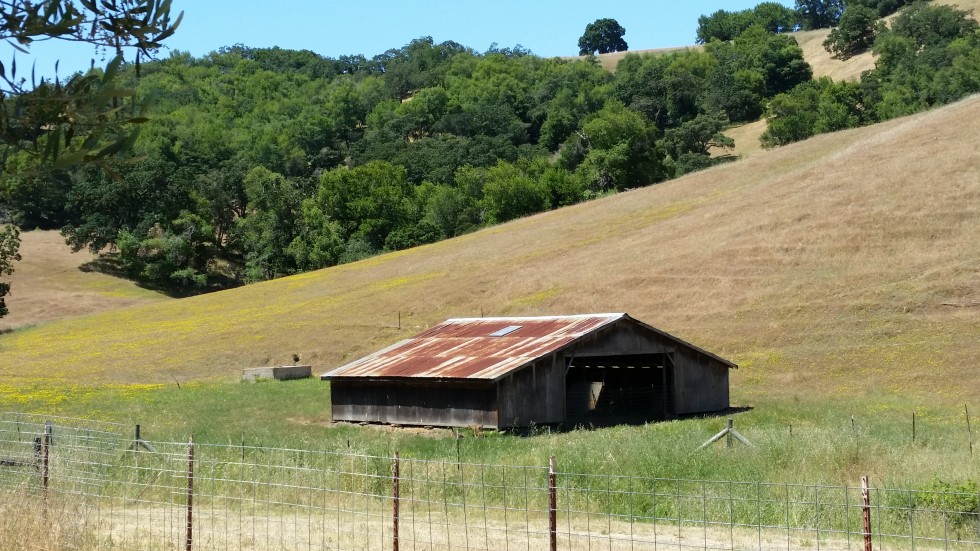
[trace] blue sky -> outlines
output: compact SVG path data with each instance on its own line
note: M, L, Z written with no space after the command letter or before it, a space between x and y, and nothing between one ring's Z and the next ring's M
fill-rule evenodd
M390 48L400 47L421 36L432 36L436 42L451 40L483 52L495 41L502 48L519 44L544 57L577 54L577 42L587 24L599 18L613 17L627 30L625 38L632 50L688 45L693 44L698 16L721 9L736 10L754 6L762 0L622 0L611 2L574 0L547 2L537 0L443 1L422 0L415 2L380 0L345 1L325 0L281 0L277 2L250 0L173 0L173 13L184 11L184 20L176 34L167 41L168 49L184 51L200 56L224 46L239 43L255 47L276 46L293 49L307 49L332 57L348 54L363 54L369 58ZM102 58L92 47L50 41L32 46L31 56L18 55L18 64L21 72L36 58L38 74L52 74L55 59L60 59L60 75L87 68L93 58L97 65L104 65ZM0 60L7 63L14 50L8 46L0 46ZM792 6L794 2L783 0L783 4Z

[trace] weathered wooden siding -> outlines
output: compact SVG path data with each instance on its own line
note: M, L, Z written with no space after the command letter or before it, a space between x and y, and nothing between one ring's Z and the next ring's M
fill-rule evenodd
M651 332L640 326L623 320L601 330L593 335L585 337L565 354L577 356L603 356L649 354L671 352L675 350L676 346L675 342L662 340L659 335Z
M517 426L525 427L531 424L550 423L560 423L565 417L565 388L564 371L565 361L561 355L552 355L530 366L519 370L499 382L497 397L497 403L499 410L499 427Z
M492 428L498 427L495 388L494 384L460 384L456 382L435 383L431 382L373 381L365 382L336 379L331 381L332 415L334 421L371 422L427 426L477 426Z
M674 373L674 393L675 413L679 415L691 413L711 412L724 410L730 406L729 395L729 368L709 357L687 348L681 348L674 355L675 368Z
M642 327L626 321L620 321L614 325L603 329L594 336L585 338L571 352L580 357L667 353L674 361L673 415L725 410L730 406L729 395L729 367L693 349L682 346Z

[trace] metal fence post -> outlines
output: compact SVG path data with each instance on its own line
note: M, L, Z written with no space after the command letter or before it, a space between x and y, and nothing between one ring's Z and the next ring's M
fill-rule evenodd
M397 449L394 454L392 469L393 489L393 532L392 547L393 551L399 551L399 517L400 495L400 459Z
M185 547L186 551L192 551L193 545L193 507L194 485L194 445L192 436L189 440L188 454L187 489L186 520L186 543Z
M871 522L869 485L868 476L862 476L861 481L862 507L862 525L864 541L864 551L872 551Z
M549 476L548 480L549 500L549 528L550 550L557 551L557 495L556 472L556 458L552 454L549 461Z

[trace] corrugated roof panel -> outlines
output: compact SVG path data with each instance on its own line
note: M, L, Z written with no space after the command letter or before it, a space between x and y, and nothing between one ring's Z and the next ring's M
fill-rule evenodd
M625 318L676 342L713 358L731 367L735 364L632 318L622 313L566 316L451 319L424 331L415 336L324 374L325 380L336 377L393 378L420 378L496 380L605 326ZM514 325L520 328L497 336L490 336Z
M480 380L495 380L518 368L563 347L576 339L624 317L623 313L569 316L451 319L396 344L327 373L323 378L342 377L367 377L457 378ZM520 327L499 336L490 336L515 325Z

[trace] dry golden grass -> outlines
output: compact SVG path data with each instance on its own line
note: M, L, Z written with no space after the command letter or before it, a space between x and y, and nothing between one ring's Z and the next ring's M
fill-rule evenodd
M875 65L874 57L871 52L866 52L844 60L836 59L824 48L823 43L830 31L829 29L820 29L816 30L791 33L791 36L795 37L804 54L804 57L813 69L814 78L823 77L829 77L835 81L859 81L862 72L873 69Z
M79 506L63 500L50 500L45 508L38 494L23 490L15 490L0 494L4 498L0 503L0 548L24 551L51 551L56 550L91 551L105 548L100 545L93 530L83 525L79 518Z
M140 288L130 281L93 271L83 272L79 267L95 259L94 255L86 251L73 254L60 235L54 231L33 231L21 233L23 261L15 263L15 273L9 278L13 291L6 301L11 314L0 319L0 331L70 317L135 305L155 302L166 299L165 295Z
M933 0L933 4L947 5L951 5L961 10L972 11L974 19L980 16L980 0Z
M742 396L765 392L799 395L854 396L869 392L899 393L947 403L973 394L980 385L980 308L942 306L943 302L980 301L980 154L973 143L980 130L980 95L945 108L875 126L818 137L674 181L508 223L453 240L338 267L218 293L72 318L0 336L0 350L5 366L0 391L31 383L166 382L173 376L182 379L234 379L243 368L287 361L294 352L323 371L453 316L504 315L624 311L739 362L732 384Z
M732 127L722 132L727 136L733 139L735 143L735 147L730 151L717 150L712 152L713 156L729 154L745 157L759 152L763 149L761 144L760 137L767 127L767 123L765 119Z

